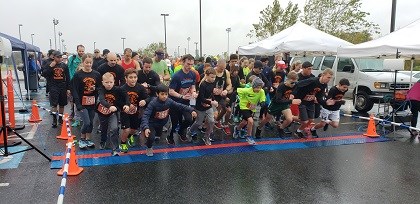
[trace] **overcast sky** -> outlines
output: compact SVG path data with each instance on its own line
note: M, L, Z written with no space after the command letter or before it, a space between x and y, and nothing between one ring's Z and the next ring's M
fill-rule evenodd
M161 13L168 13L167 22L167 42L169 55L173 55L179 46L182 55L188 46L187 37L191 37L189 45L190 54L195 52L195 42L199 42L199 0L155 0L151 1L139 0L73 0L69 1L57 0L44 0L40 1L26 0L0 0L0 31L19 38L19 24L23 24L21 28L22 40L31 43L31 33L35 34L33 43L45 51L49 49L49 38L54 49L53 17L59 20L56 30L63 33L62 38L67 47L67 51L74 52L77 44L83 44L88 52L93 52L93 41L96 41L96 47L100 49L108 48L112 51L121 52L122 48L122 42L121 37L126 37L125 46L134 49L143 48L152 42L164 42L164 25ZM230 52L235 51L238 46L245 45L254 40L245 36L252 27L252 23L257 23L259 18L259 11L272 4L273 0L202 0L203 54L220 54L227 51L227 35L226 28L230 27ZM380 25L382 35L389 33L390 26L391 0L362 0L362 10L370 13L369 20ZM398 0L397 5L396 30L420 18L420 0ZM292 0L293 3L298 3L302 9L305 0ZM287 5L288 0L279 0L283 8ZM57 35L57 48L59 43Z

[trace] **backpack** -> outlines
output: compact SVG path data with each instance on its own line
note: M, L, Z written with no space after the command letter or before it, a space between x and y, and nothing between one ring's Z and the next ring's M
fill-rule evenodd
M71 63L72 65L74 61L77 56L75 55L77 54L73 54L72 57L71 62L70 60L69 66Z

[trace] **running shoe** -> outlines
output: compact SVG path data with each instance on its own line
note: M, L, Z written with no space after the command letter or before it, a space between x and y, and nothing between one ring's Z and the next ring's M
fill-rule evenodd
M247 134L246 126L245 128L241 130L239 138L240 137L241 139L245 139L245 135Z
M310 131L312 135L312 137L318 138L319 136L318 137L317 132L314 128L314 130L310 130Z
M102 150L106 148L106 142L102 141L100 143L100 149Z
M119 154L119 151L114 149L112 152L112 156L119 156L120 152Z
M95 145L95 143L90 140L85 140L86 143L88 147L94 147Z
M252 136L248 136L247 135L246 140L250 145L255 145L256 143L254 139L253 140Z
M213 125L218 129L222 129L223 127L220 121L215 121L217 122Z
M224 133L227 135L231 135L232 134L230 128L230 126L229 125L225 125L223 128Z
M240 121L240 117L238 116L234 116L233 119L234 124L235 123L239 123Z
M329 126L328 124L325 124L323 128L324 131L327 131Z
M280 138L284 138L285 134L286 134L283 128L282 130L280 127L277 127L278 133Z
M202 138L202 139L204 142L206 146L210 146L211 145L211 141L210 138Z
M128 146L132 147L135 146L135 136L134 135L130 135L127 139L127 142Z
M238 126L234 126L234 130L233 137L235 139L241 136L241 132L242 131L238 130Z
M86 148L87 146L86 140L82 139L80 141L79 139L78 145L79 143L79 148L82 149Z
M125 143L123 143L119 145L119 148L122 152L127 153L128 151L128 145Z
M159 136L155 136L155 137L154 141L157 142L161 141L160 140L160 137Z
M168 138L167 136L166 140L168 145L175 145L174 139L172 138Z
M147 148L146 151L146 156L151 157L153 156L153 149L151 148Z
M283 128L284 134L292 134L292 133L289 129L289 127L286 127L284 130Z
M295 134L296 137L299 138L306 138L304 134L302 133L304 132L300 132L296 131Z

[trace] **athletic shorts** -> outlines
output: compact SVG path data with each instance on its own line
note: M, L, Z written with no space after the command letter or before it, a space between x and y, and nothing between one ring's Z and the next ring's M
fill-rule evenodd
M299 105L295 104L291 104L290 107L291 111L293 116L299 116Z
M50 106L52 107L56 107L57 105L61 106L65 106L68 104L67 99L67 90L65 89L54 87L50 87L50 91L49 96Z
M306 121L310 119L314 119L315 113L315 104L300 104L299 107L299 117L301 121Z
M290 104L284 103L275 103L271 102L268 107L268 112L269 114L274 116L281 115L283 110L290 109Z
M138 129L140 126L140 122L141 122L138 114L128 114L121 112L120 116L121 124L121 129L128 129L126 128L134 129Z
M340 118L340 110L333 111L322 108L321 108L320 112L320 116L322 121L330 120L335 122L339 122Z
M250 110L240 110L240 113L242 117L242 120L246 120L251 117L253 117L253 112Z

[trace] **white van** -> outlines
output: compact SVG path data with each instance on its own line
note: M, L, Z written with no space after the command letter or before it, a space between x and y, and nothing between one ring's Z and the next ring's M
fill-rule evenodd
M410 71L398 71L397 73L396 86L395 83L395 72L390 69L384 69L384 62L388 59L364 58L351 58L332 56L316 56L312 57L293 57L290 62L290 64L297 60L303 62L308 61L313 64L313 69L312 73L317 77L325 68L332 68L335 74L335 79L330 82L329 86L333 85L333 81L337 81L336 84L342 78L346 78L350 81L350 85L347 97L357 100L353 100L355 109L360 112L366 112L370 111L375 103L382 102L385 95L393 97L394 89L399 90L408 90L410 87ZM420 74L418 71L412 73L412 84L420 79ZM402 58L399 70L403 69L404 61ZM355 98L356 92L356 85L357 87L357 95Z

